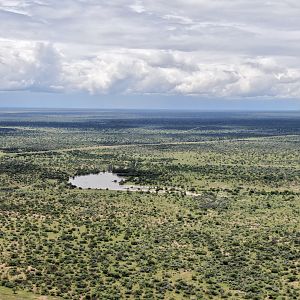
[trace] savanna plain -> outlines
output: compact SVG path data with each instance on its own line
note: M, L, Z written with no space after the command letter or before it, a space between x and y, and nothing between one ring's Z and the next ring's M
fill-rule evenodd
M0 116L0 300L40 299L47 300L72 299L93 300L102 299L300 299L299 269L300 221L300 112L292 112L185 112L167 111L1 109ZM79 188L69 183L70 178L77 175L95 174L109 170L126 178L126 184L148 187L148 190L121 191Z

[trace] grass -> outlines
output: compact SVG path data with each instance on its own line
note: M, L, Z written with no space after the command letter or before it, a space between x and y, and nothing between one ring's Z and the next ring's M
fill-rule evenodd
M72 299L232 299L299 299L299 242L300 180L298 119L269 123L262 119L243 124L243 119L225 128L219 124L226 121L201 125L201 119L168 121L143 119L110 121L90 119L66 123L54 115L51 122L43 122L42 116L31 116L27 124L14 119L14 124L19 122L20 130L1 130L0 135L0 147L7 155L0 158L0 285L18 288L17 294L6 288L0 288L0 299L50 299L19 290ZM76 189L67 184L69 176L90 174L110 168L125 172L129 181L138 185L177 189L177 193L152 194ZM187 196L181 191L196 191L199 197ZM35 130L23 130L28 126Z
M18 290L14 293L15 292L11 289L5 287L1 287L0 285L0 300L59 300L59 298L55 297L46 296L36 295L32 293L24 291Z

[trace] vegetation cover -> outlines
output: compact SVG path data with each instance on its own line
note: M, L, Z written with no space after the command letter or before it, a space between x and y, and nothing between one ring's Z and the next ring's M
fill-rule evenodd
M0 299L254 299L300 299L299 277L300 215L300 136L300 113L210 113L190 112L96 111L2 110L0 117ZM68 182L70 176L93 173L111 169L127 178L130 183L154 188L149 192L130 192L73 188Z

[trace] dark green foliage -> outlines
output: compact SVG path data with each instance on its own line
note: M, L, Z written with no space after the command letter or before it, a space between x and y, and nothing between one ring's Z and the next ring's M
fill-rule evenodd
M0 157L0 284L14 290L28 290L65 299L299 299L299 249L300 243L299 226L300 204L299 175L299 128L295 128L297 118L282 118L282 126L276 125L273 117L269 119L232 115L226 117L216 116L214 120L193 114L175 118L122 117L92 114L72 114L49 116L26 114L8 117L4 114L0 126L0 145L4 152ZM109 169L123 175L129 182L154 187L151 192L125 192L76 189L67 183L69 176L99 172Z

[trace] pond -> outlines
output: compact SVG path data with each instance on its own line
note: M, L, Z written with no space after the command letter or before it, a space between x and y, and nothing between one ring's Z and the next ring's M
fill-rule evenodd
M75 186L84 189L105 189L119 191L148 191L148 188L140 186L122 184L126 181L125 177L117 176L119 175L109 172L101 172L97 174L91 174L79 176L71 177L68 182Z

